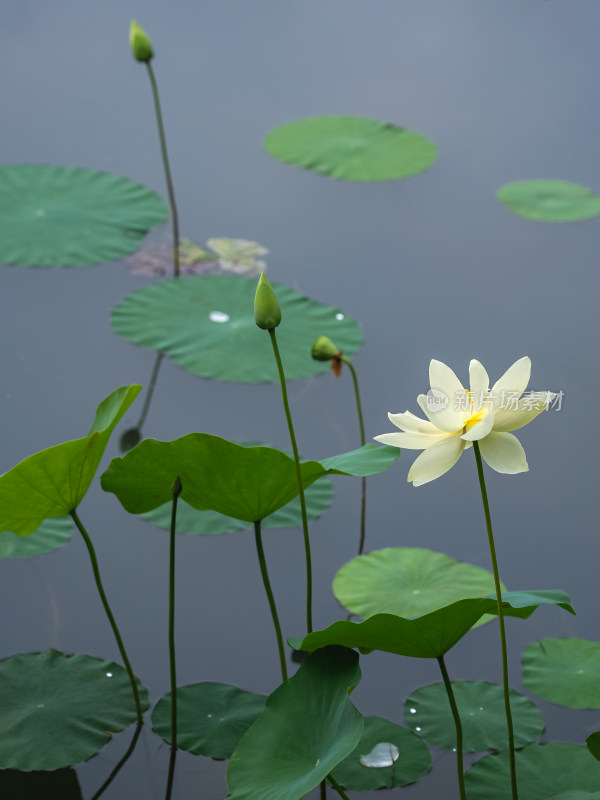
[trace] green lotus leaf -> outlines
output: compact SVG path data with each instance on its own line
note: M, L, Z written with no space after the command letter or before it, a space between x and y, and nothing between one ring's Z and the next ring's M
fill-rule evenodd
M523 681L529 690L538 696L555 703L573 708L600 708L600 643L576 638L561 639L551 638L530 644L523 653Z
M102 478L103 490L115 493L127 511L138 514L148 512L171 500L171 486L179 475L182 485L181 499L199 510L209 509L245 522L262 520L287 504L298 494L298 487L295 462L281 451L266 447L245 447L208 434L193 433L171 442L146 439L122 458L114 458ZM344 470L315 461L301 462L300 468L304 486L308 487L319 478L328 474L362 475L366 468L369 474L382 471L399 456L400 450L390 447L374 459L374 452L385 449L366 444L344 460Z
M420 738L406 728L376 716L364 717L364 729L363 734L356 748L333 770L332 775L336 782L346 789L353 791L366 791L404 786L417 781L429 772L433 763L428 748ZM388 754L388 758L384 760L385 766L363 766L364 756L372 753L377 744L384 744L396 747L395 751L388 747L383 747L379 750Z
M600 765L584 746L554 742L545 745L531 744L515 753L519 795L529 800L580 800L580 792L590 792L595 799L600 783ZM508 750L496 755L488 755L476 762L465 774L466 794L470 800L512 800Z
M25 772L17 770L0 770L0 796L12 800L35 800L39 798L60 798L60 800L83 800L77 774L73 768L65 768L55 771L47 771Z
M495 591L493 575L482 568L457 561L444 554L421 548L401 548L381 549L355 558L343 566L336 575L333 584L333 592L340 603L351 612L364 618L380 613L390 613L405 617L421 616L463 598L487 596ZM488 616L478 621L477 626L488 622L492 617Z
M433 164L437 156L437 148L434 143L423 135L398 126L372 119L348 116L319 116L286 123L272 130L265 138L264 146L268 153L282 161L334 178L352 181L389 181L413 175L423 171Z
M243 735L265 708L266 696L247 692L230 685L211 682L204 682L177 688L177 731L178 747L189 752L217 759L229 759ZM159 700L152 713L152 726L154 731L169 744L171 743L171 692Z
M497 191L497 198L514 213L525 218L541 221L552 222L576 221L593 217L600 213L600 197L587 187L574 183L558 180L525 180L506 184Z
M254 298L257 282L252 278L213 275L185 277L148 286L126 297L111 313L111 324L117 333L136 344L163 351L184 369L196 375L225 381L248 382L278 382L279 378L269 335L256 326L254 315ZM357 352L363 342L362 332L357 322L338 309L322 305L281 284L272 283L283 315L282 323L277 330L277 339L287 379L300 378L326 371L329 365L312 360L311 349L316 330L330 336L347 355Z
M42 770L55 770L84 761L99 752L112 736L135 722L137 718L129 678L125 669L116 663L81 654L66 656L52 649L39 653L14 655L0 662L0 767L25 771ZM149 707L147 690L138 682L143 711Z
M59 518L45 520L37 530L25 537L6 531L0 532L0 558L10 558L30 556L46 553L64 546L70 539L73 529L73 521L71 517L61 517Z
M558 794L554 794L544 799L545 800L600 800L600 792L589 792L581 790L569 790Z
M482 681L455 681L452 685L463 728L463 752L481 752L487 750L505 750L508 745L503 690L501 686ZM456 748L456 737L453 719L444 684L437 683L417 689L407 698L404 708L404 720L408 726L431 744L441 749L451 750ZM515 691L510 690L510 701L515 737L515 747L521 748L540 737L544 729L543 715L531 701Z
M9 471L0 477L0 531L10 531L21 536L33 533L46 519L65 516L78 506L85 495L93 479L113 429L133 402L142 387L137 384L117 389L101 402L96 411L95 419L87 436L46 449L26 458Z
M177 508L176 530L181 533L205 535L215 535L247 529L252 527L236 519L210 510L200 511L179 500ZM306 489L305 494L308 521L314 520L320 517L330 506L333 498L333 487L329 479L321 478ZM263 529L270 528L275 529L297 527L302 524L299 498L297 497L264 519L261 524ZM153 524L168 530L171 522L172 503L170 502L140 516ZM0 549L3 539L0 534Z
M125 178L108 173L78 168L27 164L0 166L0 261L11 264L47 267L87 265L119 259L137 249L150 228L168 219L168 208L157 194Z
M596 731L588 736L586 739L586 745L588 749L596 759L600 761L600 731Z
M379 650L409 657L436 658L445 654L473 627L483 614L494 614L498 610L495 597L464 599L420 617L408 619L392 614L376 614L360 623L345 620L336 622L324 630L311 633L303 638L288 638L289 644L296 649L310 652L335 644L368 652ZM528 592L507 592L502 594L504 615L526 619L541 605L557 605L574 614L569 596L560 590L537 590Z
M357 685L361 678L357 653L338 647L330 647L308 657L294 676L284 683L269 696L264 711L241 739L229 762L227 773L230 800L298 800L320 783L357 746L363 731L363 719L348 697L349 690Z

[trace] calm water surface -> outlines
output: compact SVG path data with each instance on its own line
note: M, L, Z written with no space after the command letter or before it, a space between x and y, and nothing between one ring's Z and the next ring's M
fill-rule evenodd
M494 379L523 354L533 358L532 388L566 392L561 412L549 412L521 433L531 472L514 477L489 473L488 484L502 576L509 588L564 588L573 598L579 616L543 608L528 622L508 620L511 685L522 690L520 653L529 642L551 635L597 639L597 402L600 397L598 291L599 220L549 226L516 218L493 195L505 181L539 177L572 180L599 190L597 77L600 10L594 0L508 0L482 3L478 0L304 0L300 2L105 0L102 4L6 0L2 13L0 88L3 107L3 161L65 164L114 171L165 193L147 78L128 53L129 18L136 17L153 38L184 235L201 243L213 235L255 239L270 248L269 276L327 304L339 305L364 325L366 343L354 360L363 386L367 436L391 431L387 411L417 410L416 395L427 388L427 365L432 356L450 364L466 380L469 359L480 358ZM99 400L120 384L148 381L155 356L113 335L108 313L126 294L151 282L118 263L68 270L2 269L2 414L4 431L0 471L34 451L84 434ZM217 680L268 694L279 682L275 644L251 534L178 538L177 647L179 684ZM131 517L95 482L79 511L96 544L103 576L135 670L155 701L169 689L167 646L167 534ZM0 562L2 656L52 647L120 660L95 590L83 542L76 536L64 549L38 558ZM376 117L418 130L438 142L440 157L428 173L403 181L373 186L331 181L275 162L261 150L265 132L290 119L330 113ZM367 547L425 546L488 568L489 559L474 460L468 452L445 478L417 489L405 483L412 453L369 483ZM288 445L287 431L276 386L222 384L195 378L165 360L145 433L166 440L194 431ZM337 382L328 375L293 383L289 396L302 452L316 458L356 447L358 434L348 374ZM339 477L333 508L311 527L315 573L315 628L324 627L342 614L330 588L333 575L357 551L358 509L355 483ZM364 678L353 697L360 711L401 721L404 698L417 686L439 680L436 664L374 654L360 660ZM265 532L265 547L286 636L304 632L301 533L290 530ZM134 756L104 797L163 797L169 749L147 728ZM470 633L447 657L451 678L500 680L496 625ZM225 764L181 753L174 797L219 800L226 795ZM598 726L597 712L570 712L537 700L548 721L545 739L581 742ZM424 782L401 791L413 800L457 798L453 754L434 751L434 771ZM78 770L84 796L89 799L127 747L127 733ZM140 401L118 430L137 420ZM117 454L116 436L103 463Z

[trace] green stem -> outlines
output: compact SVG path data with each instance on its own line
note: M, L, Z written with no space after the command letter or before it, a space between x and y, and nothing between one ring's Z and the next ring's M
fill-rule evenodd
M327 780L329 780L332 786L337 792L343 800L350 800L346 794L332 776L330 773L327 777Z
M87 547L91 562L95 580L99 594L117 643L122 659L130 680L136 709L138 724L143 724L143 714L136 679L126 652L116 621L112 612L102 584L96 555L92 542L74 508L70 513L76 526L80 532Z
M327 796L327 790L326 792L327 787L326 780L322 780L320 784L320 800L326 800Z
M174 277L178 278L180 273L179 264L179 229L178 216L173 185L168 156L162 115L157 84L150 61L146 62L152 90L160 142L161 151L165 174L172 216L173 242Z
M136 428L141 435L143 426L150 406L162 361L164 357L164 352L159 351L156 357L150 379L144 404Z
M98 800L110 785L129 759L135 748L142 730L142 724L137 723L135 731L127 751L111 772L107 779L92 797L91 800Z
M288 678L285 657L284 644L274 597L269 579L262 541L261 529L261 525L260 521L254 522L255 541L261 574L271 613L276 635L280 662L282 677L284 683Z
M499 623L502 657L502 663L504 702L507 725L512 798L518 800L518 793L516 771L514 737L512 715L510 706L508 672L508 663L505 628L500 581L496 555L490 514L481 455L478 442L474 440L473 447L475 454L487 529L489 545L492 563L497 603L497 611Z
M311 633L313 629L312 622L312 564L305 496L301 475L300 462L288 400L285 377L276 337L275 329L268 329L277 365L280 380L282 397L293 451L299 490L304 542L306 566L307 593L306 602L307 632Z
M464 780L463 751L463 735L462 726L451 682L449 678L445 663L443 656L438 656L437 659L439 664L454 720L456 732L456 746L457 770L460 796L461 800L466 800L466 796Z
M167 783L166 787L165 800L171 800L174 780L177 751L175 748L171 748L169 763Z
M356 372L350 360L346 357L342 355L341 360L348 365L352 378L354 387L361 439L361 446L365 446L365 433L363 416L358 383ZM363 552L365 540L366 508L366 495L367 481L365 476L361 481L361 509L360 536L358 553L360 556Z
M169 630L168 634L169 646L171 701L171 750L177 750L177 691L175 645L175 549L177 502L182 490L180 478L178 476L172 487L172 507L170 531L169 570Z
M361 445L365 446L365 433L363 416L358 383L356 372L350 360L346 357L342 355L341 360L348 365L352 376L356 400L361 439Z

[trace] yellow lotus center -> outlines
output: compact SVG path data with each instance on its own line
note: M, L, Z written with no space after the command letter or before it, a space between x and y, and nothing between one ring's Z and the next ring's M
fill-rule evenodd
M466 420L464 424L464 432L466 433L485 417L488 410L486 406L475 413Z

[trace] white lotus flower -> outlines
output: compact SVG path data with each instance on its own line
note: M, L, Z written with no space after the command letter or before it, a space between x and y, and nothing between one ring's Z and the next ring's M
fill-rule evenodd
M377 442L398 447L425 451L414 461L408 475L408 481L418 486L440 477L457 462L463 451L478 441L481 454L486 463L497 472L515 474L529 469L523 448L518 440L511 432L524 426L545 409L556 395L551 392L524 392L530 379L531 363L529 357L523 357L514 363L490 389L488 375L482 364L475 359L470 362L470 390L466 391L452 369L439 361L431 360L429 370L431 389L427 395L419 394L417 401L428 420L423 420L409 412L388 415L391 422L403 431L374 437Z

